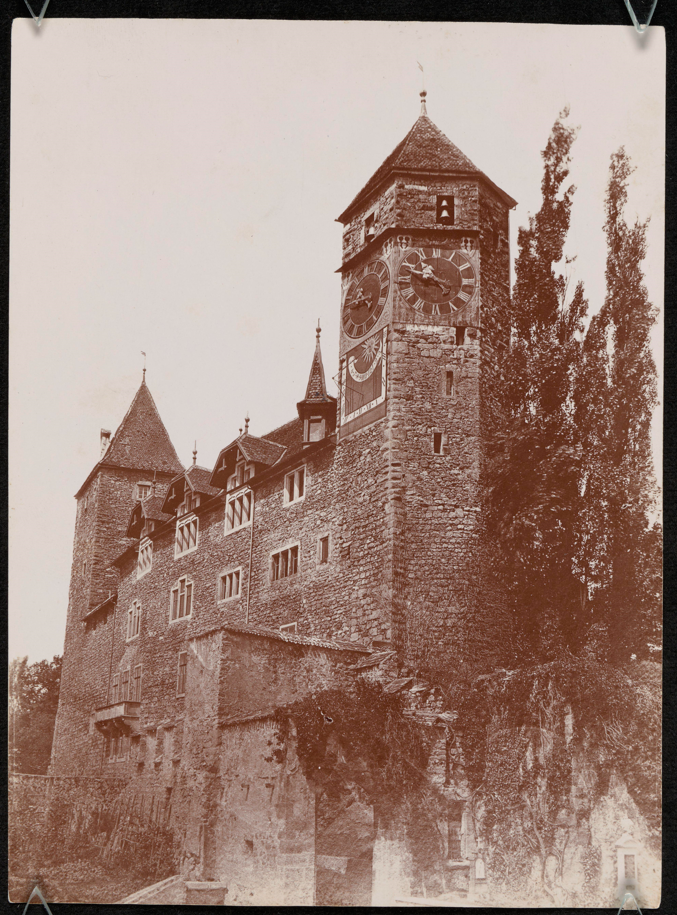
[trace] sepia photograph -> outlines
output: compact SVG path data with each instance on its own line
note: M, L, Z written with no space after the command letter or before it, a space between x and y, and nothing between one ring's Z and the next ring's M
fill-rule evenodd
M9 898L24 905L36 888L47 903L172 905L556 908L656 908L661 901L662 449L666 57L660 27L276 20L49 19L13 21L11 82L9 416Z

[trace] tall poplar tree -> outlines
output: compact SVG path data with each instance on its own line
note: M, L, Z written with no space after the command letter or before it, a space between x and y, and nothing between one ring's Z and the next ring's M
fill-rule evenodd
M651 430L653 412L657 402L656 369L651 347L651 331L656 319L656 310L648 298L642 266L647 250L646 232L649 221L628 223L625 216L629 178L633 170L626 152L623 148L612 155L606 205L605 231L607 240L606 295L600 319L606 326L609 353L607 491L608 531L608 569L606 587L600 590L598 603L605 620L609 646L614 658L647 657L659 646L661 622L661 530L651 519L656 513L658 493L653 468Z
M581 336L588 305L580 283L571 294L562 266L575 187L566 185L576 129L566 125L566 108L555 123L543 156L542 207L519 232L515 283L511 308L512 342L502 361L503 422L490 447L489 531L499 549L499 561L516 621L518 645L524 659L554 656L565 645L577 640L571 624L581 600L581 586L572 569L578 490L578 450L572 401L575 379L581 363Z
M632 169L623 149L612 156L604 225L608 246L605 302L584 333L587 304L581 284L569 293L564 252L575 188L566 185L575 130L565 124L566 110L556 122L545 150L541 208L519 232L512 311L513 343L503 359L503 425L495 434L490 452L489 526L499 550L500 567L514 613L521 663L547 660L566 648L575 654L585 650L610 661L650 657L660 639L661 534L651 519L657 501L651 447L651 420L656 401L656 374L650 336L656 313L648 298L643 275L647 222L626 223L627 185Z

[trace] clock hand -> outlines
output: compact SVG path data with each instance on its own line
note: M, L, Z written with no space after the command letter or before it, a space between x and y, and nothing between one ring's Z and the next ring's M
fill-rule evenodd
M433 283L439 287L444 295L447 295L451 289L451 285L446 282L435 275L433 268L424 264L422 270L417 270L409 265L410 273L420 278L425 283Z
M352 301L349 306L351 310L357 309L363 305L368 305L366 306L371 307L371 298L365 295L364 290L359 290Z

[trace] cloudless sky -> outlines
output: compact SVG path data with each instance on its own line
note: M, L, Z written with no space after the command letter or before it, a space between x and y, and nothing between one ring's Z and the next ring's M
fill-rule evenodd
M429 116L474 163L520 203L510 218L513 256L517 230L540 205L541 151L560 109L570 105L570 122L580 126L571 177L577 189L569 243L572 279L583 279L594 311L604 298L603 202L610 154L624 144L636 167L631 186L629 216L651 217L646 274L652 302L662 308L665 55L663 29L651 28L642 37L631 27L321 22L46 19L38 31L30 20L15 19L12 45L10 289L10 656L49 657L63 649L77 489L99 457L99 430L117 429L141 381L142 349L148 356L147 382L182 461L187 465L197 439L198 463L211 468L221 448L236 436L248 410L253 434L261 435L295 416L295 404L304 395L319 317L326 374L333 393L338 360L341 228L334 220L413 124L419 113L420 61L425 69ZM655 329L657 360L662 356L662 336Z

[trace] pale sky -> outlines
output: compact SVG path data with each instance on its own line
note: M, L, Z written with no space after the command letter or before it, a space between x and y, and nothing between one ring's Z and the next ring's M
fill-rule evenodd
M10 657L27 654L32 661L61 652L65 627L77 490L99 457L99 431L118 427L141 381L142 349L148 356L147 382L181 459L187 465L197 438L198 463L211 468L221 448L236 436L248 410L253 434L261 435L295 416L295 403L304 396L319 317L326 375L329 381L338 369L341 226L334 221L418 117L423 64L431 119L486 174L520 203L511 216L512 255L518 230L540 206L541 152L560 109L569 104L572 124L580 125L571 177L577 187L568 249L595 311L604 298L603 202L610 154L624 144L636 168L631 187L630 216L651 217L646 287L658 308L663 302L665 32L656 26L641 36L631 26L591 26L170 20L45 20L38 31L30 19L15 19L12 44L10 252ZM656 330L657 358L662 358L662 335Z

